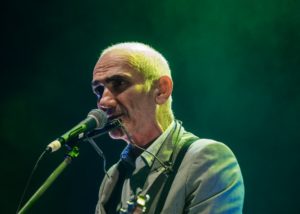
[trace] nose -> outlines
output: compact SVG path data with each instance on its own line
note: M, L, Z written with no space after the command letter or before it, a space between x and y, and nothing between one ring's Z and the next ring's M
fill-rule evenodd
M117 103L115 97L110 91L108 88L105 88L101 97L98 101L97 104L98 108L103 110L106 111L109 109L111 109L115 108Z

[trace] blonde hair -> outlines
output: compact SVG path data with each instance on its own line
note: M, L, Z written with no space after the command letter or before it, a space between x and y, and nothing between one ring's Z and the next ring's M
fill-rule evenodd
M100 58L104 55L110 53L116 54L116 56L120 57L133 69L143 74L145 79L146 89L150 90L153 84L153 82L163 76L169 76L172 80L170 69L167 60L157 51L148 45L142 43L134 42L126 42L124 43L119 43L111 46L105 49L101 54ZM162 129L165 130L169 125L173 121L174 117L171 106L172 102L172 96L170 96L166 103L157 106L156 117Z

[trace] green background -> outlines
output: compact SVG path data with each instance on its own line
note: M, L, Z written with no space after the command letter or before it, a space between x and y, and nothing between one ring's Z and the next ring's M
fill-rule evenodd
M233 150L239 161L244 177L246 192L244 213L298 213L299 189L299 131L300 86L299 82L300 54L300 13L299 0L255 0L249 1L227 0L171 0L114 0L108 1L84 0L22 1L16 0L2 3L1 22L1 123L1 183L0 213L14 213L30 172L36 160L47 144L85 118L88 112L96 106L96 99L92 93L90 85L94 65L102 49L114 43L126 41L137 41L149 44L162 53L170 63L174 80L173 107L176 117L183 121L185 128L203 138L211 138L224 142ZM44 195L30 213L93 213L97 199L98 188L103 176L102 161L89 144L81 145L81 154ZM58 152L49 155L41 162L27 194L26 200L64 158L64 148ZM125 143L112 141L106 135L97 139L98 144L104 151L110 165L117 161L120 152Z

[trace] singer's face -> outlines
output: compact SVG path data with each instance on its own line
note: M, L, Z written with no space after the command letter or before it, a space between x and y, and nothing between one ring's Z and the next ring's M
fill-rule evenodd
M154 89L146 90L145 81L143 74L130 68L123 60L111 53L108 53L101 57L94 67L92 86L94 93L98 96L97 107L105 111L106 111L109 117L113 116L122 115L119 117L135 144L140 146L144 146L161 134L161 130L155 118L155 113L156 107ZM110 132L110 137L117 139L123 139L129 143L128 136L120 129L116 129Z

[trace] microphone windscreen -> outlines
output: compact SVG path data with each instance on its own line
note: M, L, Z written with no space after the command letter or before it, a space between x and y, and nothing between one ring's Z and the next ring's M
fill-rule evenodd
M99 109L94 109L92 110L88 113L89 118L90 117L93 117L96 121L97 123L97 127L95 128L100 128L100 129L104 127L106 125L107 121L107 114L103 111Z

